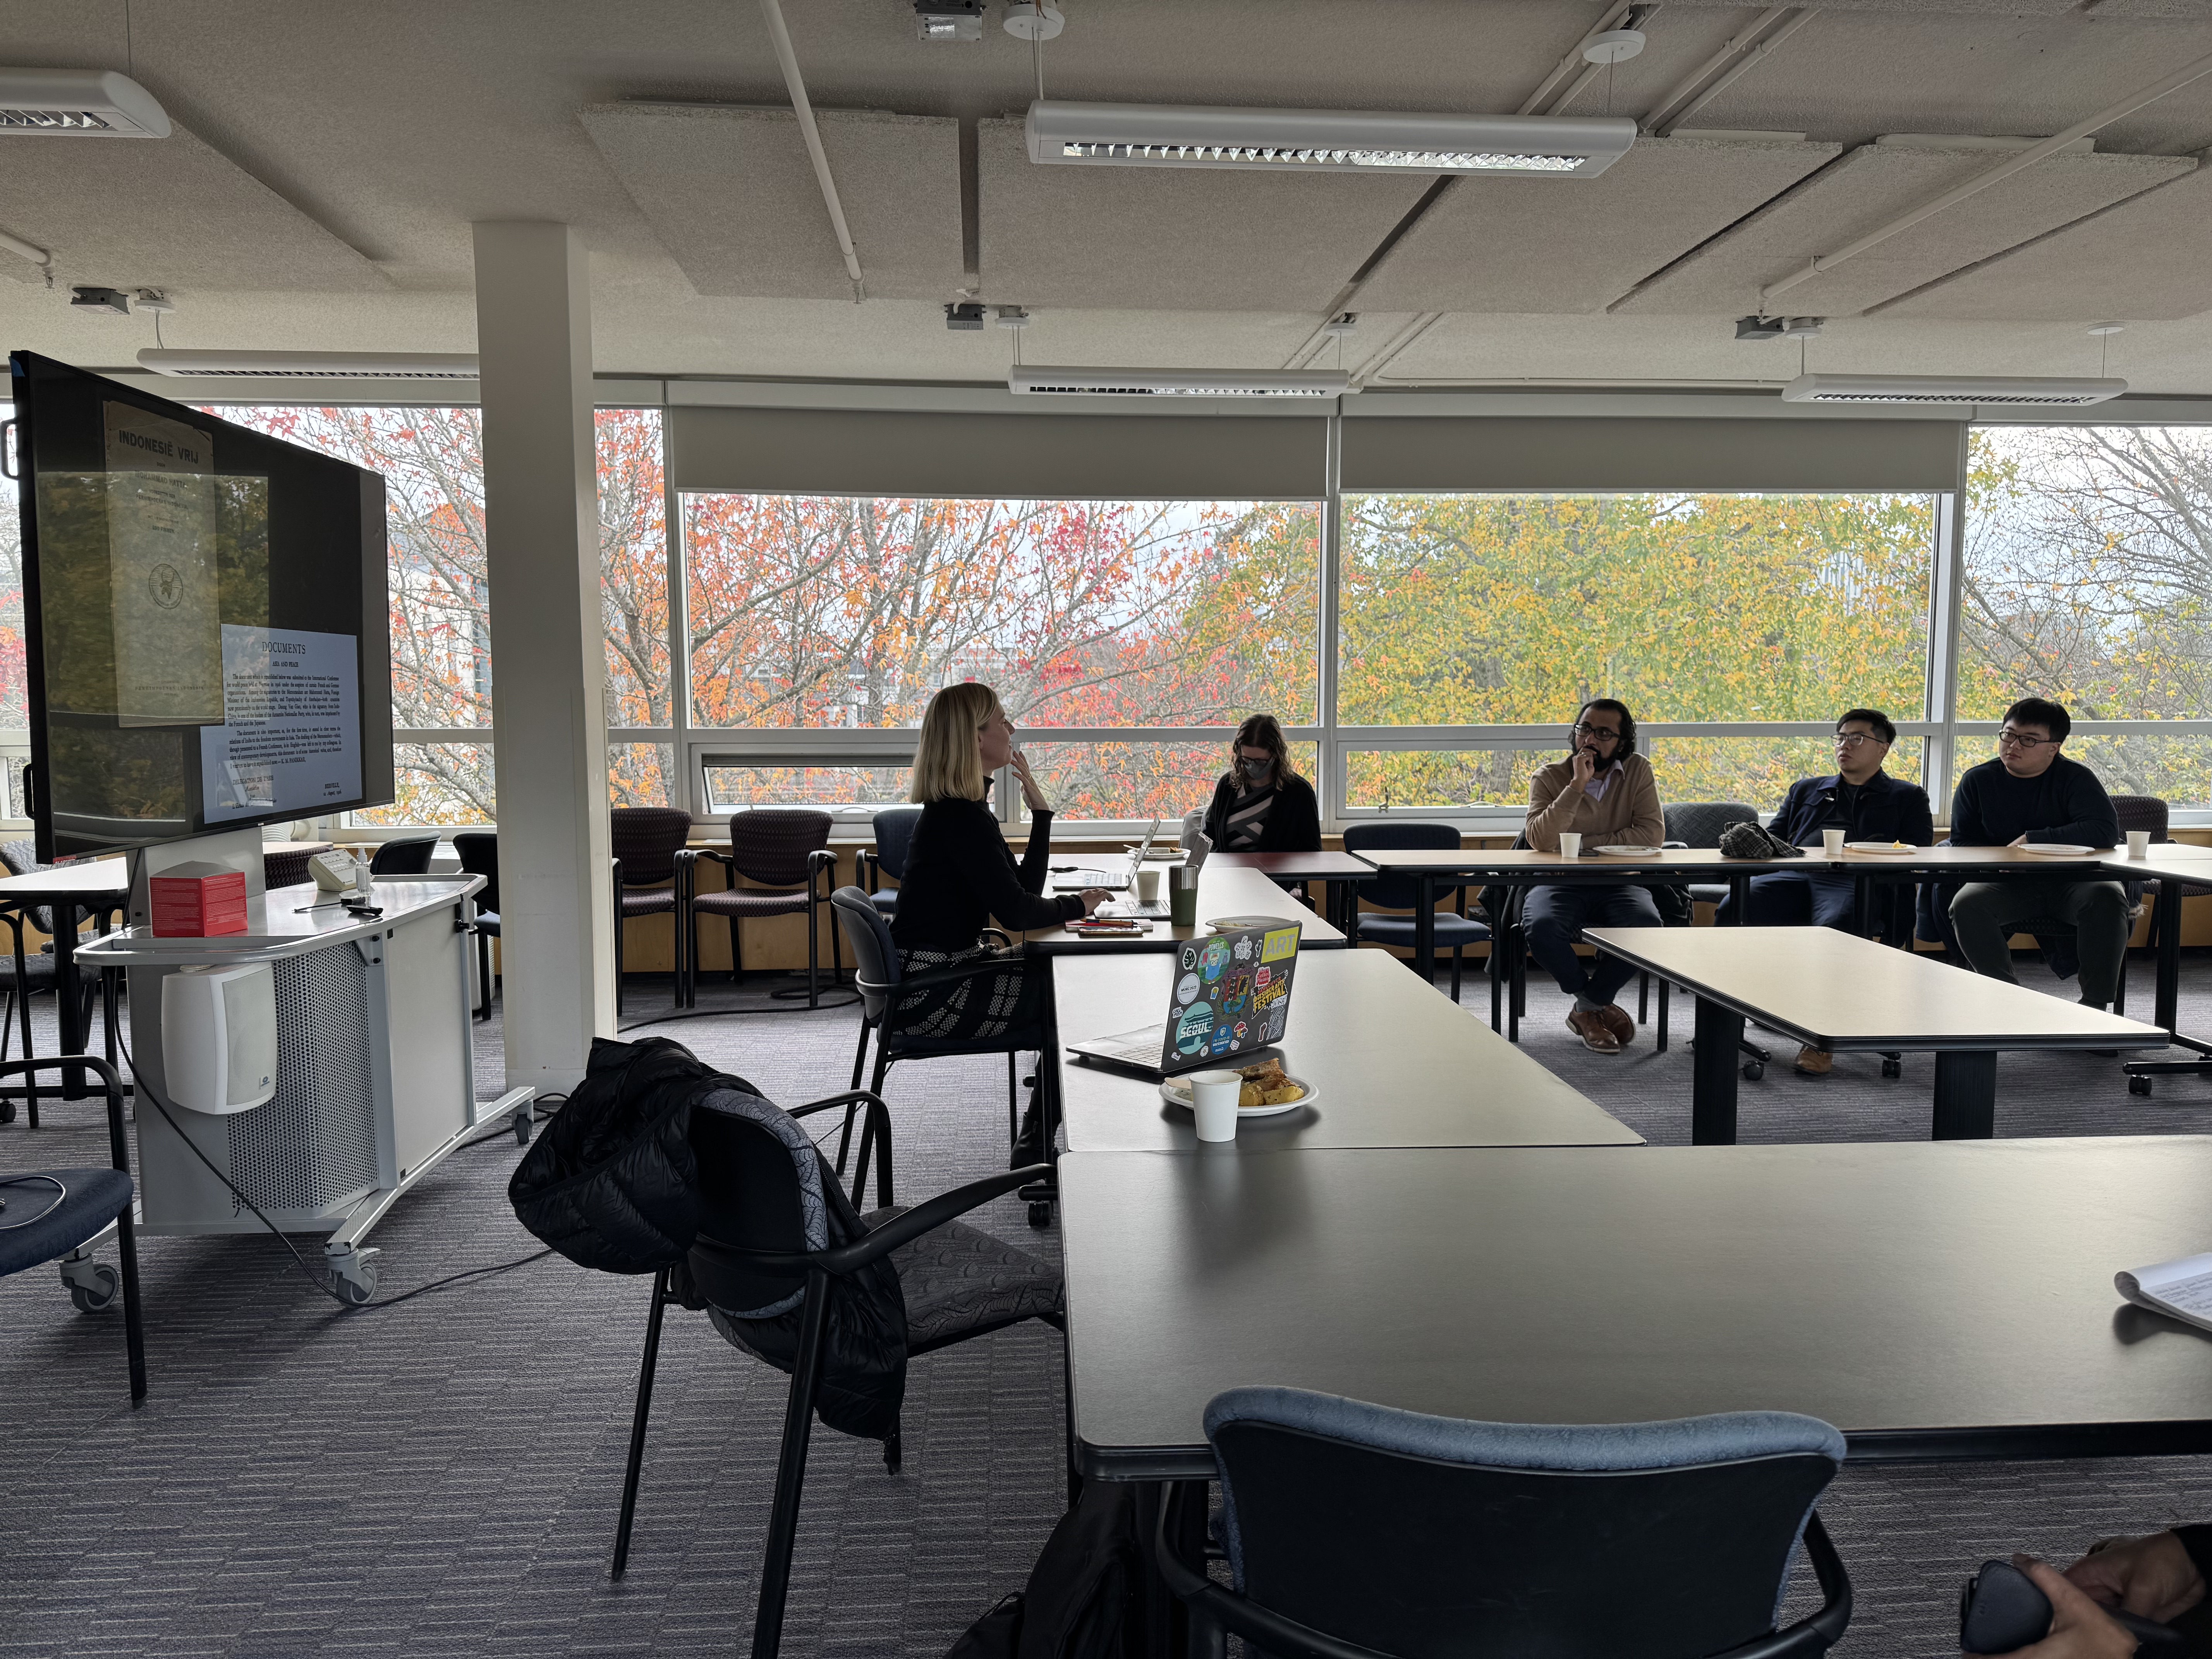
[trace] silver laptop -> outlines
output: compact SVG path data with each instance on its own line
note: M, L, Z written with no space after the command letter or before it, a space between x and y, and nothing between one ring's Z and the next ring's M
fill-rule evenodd
M1141 868L1162 820L1156 816L1144 840L1129 856L1125 872L1119 875L1091 869L1079 869L1054 877L1051 884L1056 891L1074 891L1092 888L1112 892L1127 891L1133 887L1135 873ZM1153 914L1152 908L1146 908L1143 914ZM1158 914L1166 914L1164 908Z
M1283 1040L1301 930L1297 921L1287 918L1183 941L1177 947L1176 972L1164 1024L1072 1043L1069 1052L1158 1078L1227 1062Z

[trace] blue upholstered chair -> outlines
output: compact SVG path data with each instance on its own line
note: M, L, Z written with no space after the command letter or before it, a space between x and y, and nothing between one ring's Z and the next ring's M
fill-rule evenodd
M1346 1659L1444 1659L1474 1654L1569 1654L1634 1659L1808 1659L1838 1642L1850 1619L1849 1578L1813 1507L1844 1457L1844 1436L1822 1420L1785 1413L1747 1412L1632 1425L1560 1425L1498 1424L1428 1416L1305 1390L1255 1386L1217 1395L1204 1414L1223 1489L1222 1529L1233 1586L1224 1589L1169 1542L1190 1529L1177 1502L1162 1505L1154 1545L1163 1577L1192 1613L1194 1653L1219 1654L1224 1631L1270 1652ZM1824 1606L1806 1619L1778 1630L1787 1580L1802 1545L1824 1591Z
M1414 911L1419 904L1419 887L1412 877L1380 876L1354 884L1346 933L1351 946L1366 941L1410 951L1414 945L1416 922L1414 915L1391 915L1360 911L1360 900L1393 910ZM1344 851L1355 854L1364 849L1458 849L1462 844L1460 831L1446 824L1385 823L1353 824L1343 832ZM1451 951L1451 996L1455 1002L1461 993L1463 948L1491 940L1490 926L1466 917L1467 890L1463 884L1458 890L1453 913L1437 913L1433 927L1436 946ZM1416 972L1429 965L1415 963Z
M879 811L872 819L874 850L860 854L862 884L876 907L888 917L896 915L897 890L880 890L878 883L884 875L902 884L914 833L922 810L916 805Z
M26 1076L42 1069L81 1067L97 1074L106 1094L112 1167L56 1169L0 1174L0 1278L10 1277L48 1262L60 1262L61 1275L78 1310L89 1313L106 1311L120 1294L125 1318L125 1342L133 1405L143 1401L147 1391L140 1300L131 1211L135 1188L131 1176L120 1081L115 1070L100 1058L77 1054L0 1062L0 1077ZM93 1260L88 1249L112 1226L116 1230L120 1272Z

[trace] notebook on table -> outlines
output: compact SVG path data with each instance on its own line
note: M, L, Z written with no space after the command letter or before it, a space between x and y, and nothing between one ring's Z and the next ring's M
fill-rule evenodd
M2116 1289L2130 1302L2212 1331L2212 1255L2197 1255L2115 1274Z
M1168 1008L1164 1020L1136 1030L1069 1044L1070 1053L1158 1077L1211 1066L1279 1042L1285 1034L1301 928L1295 920L1228 929L1179 944Z

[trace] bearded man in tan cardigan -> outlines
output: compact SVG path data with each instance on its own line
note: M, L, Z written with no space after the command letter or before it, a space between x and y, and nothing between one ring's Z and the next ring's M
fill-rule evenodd
M1665 836L1660 799L1650 765L1636 750L1636 725L1625 704L1605 697L1585 702L1571 728L1569 757L1539 770L1532 780L1526 835L1531 848L1557 854L1562 832L1580 833L1585 856L1595 847L1618 844L1659 846ZM1613 999L1636 970L1618 958L1601 955L1587 963L1573 949L1583 929L1595 927L1659 927L1662 921L1647 890L1629 884L1536 885L1527 895L1523 913L1529 951L1574 1000L1566 1022L1589 1050L1614 1054L1634 1036L1635 1023Z

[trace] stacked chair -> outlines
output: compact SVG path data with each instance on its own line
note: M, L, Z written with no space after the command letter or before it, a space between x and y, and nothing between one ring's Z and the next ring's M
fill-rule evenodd
M819 1006L817 912L828 903L835 879L836 855L829 845L833 821L830 813L819 810L763 808L733 814L729 822L730 851L704 848L687 853L682 930L692 968L683 995L686 1006L696 1003L698 916L723 916L729 925L732 982L743 973L739 921L786 915L805 915L808 948L808 1007ZM729 885L721 892L697 892L695 865L702 859L723 866ZM832 930L833 982L842 977L842 962L836 933ZM739 877L755 885L738 887Z
M617 1015L622 1012L625 924L629 921L659 915L670 915L672 924L674 1006L685 1006L687 956L681 877L689 872L684 854L692 825L690 813L679 808L624 806L610 810L616 948Z

